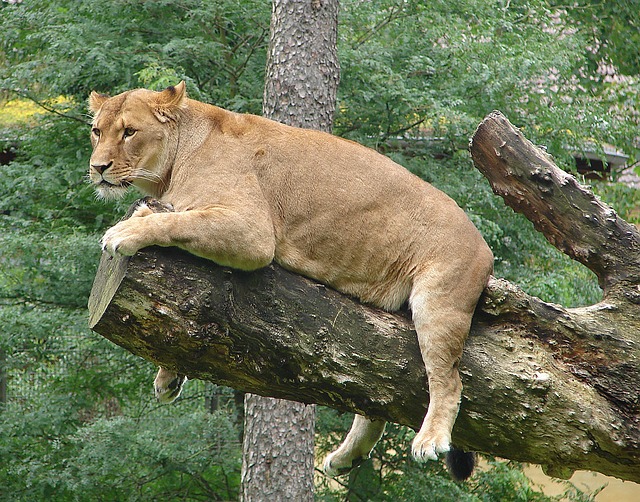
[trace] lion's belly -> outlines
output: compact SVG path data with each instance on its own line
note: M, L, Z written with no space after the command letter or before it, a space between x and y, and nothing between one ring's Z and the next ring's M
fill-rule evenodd
M335 263L331 266L324 262L310 259L293 253L283 256L277 256L275 261L285 268L313 279L332 287L339 291L356 297L362 301L389 310L397 310L406 302L411 291L412 278L406 276L402 277L397 274L385 274L379 269L369 268L366 272L362 269L352 268L348 269Z
M415 245L411 236L375 219L353 225L353 221L346 222L339 218L330 219L326 217L308 223L302 228L294 228L285 236L279 239L276 245L275 261L288 269L319 281L347 294L353 295L363 301L390 310L399 309L410 294L417 259L413 249Z

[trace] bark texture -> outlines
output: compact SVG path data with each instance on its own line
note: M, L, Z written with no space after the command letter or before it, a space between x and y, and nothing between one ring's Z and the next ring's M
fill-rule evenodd
M555 166L551 158L542 150L533 146L500 112L492 112L480 125L470 143L470 150L475 164L490 182L495 193L503 197L506 203L516 211L524 214L549 241L562 252L583 264L596 274L604 291L605 299L617 297L640 283L640 241L635 227L620 218L613 209L604 204L589 190L579 185L576 179ZM633 293L629 300L637 297Z
M338 0L272 0L273 7L263 106L263 114L268 118L293 126L331 131L336 104L336 96L339 79L339 66L337 52L337 30Z
M314 486L314 440L315 410L313 406L287 400L264 397L254 394L246 393L245 398L245 415L242 480L242 501L274 501L313 500Z
M502 279L492 279L478 306L461 365L463 400L453 437L455 445L516 460L542 464L551 475L568 477L574 469L586 469L640 482L640 264L640 233L553 164L546 154L527 141L501 114L493 113L479 127L471 143L472 158L509 204L524 212L551 241L595 271L604 287L604 299L594 306L570 309L541 301ZM426 378L415 335L406 312L390 313L367 307L324 286L273 265L253 273L244 273L220 267L175 249L150 248L129 259L103 256L90 301L91 328L142 357L189 375L260 394L310 403L317 403L418 428L426 410Z
M339 74L336 43L338 0L272 0L273 7L263 103L263 116L293 126L318 129L330 132L333 123ZM314 500L314 458L315 406L293 401L279 400L247 392L245 396L245 418L242 473L242 500L246 502L269 500Z

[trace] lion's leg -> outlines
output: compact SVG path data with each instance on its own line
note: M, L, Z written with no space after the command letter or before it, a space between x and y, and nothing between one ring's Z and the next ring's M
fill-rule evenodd
M160 367L154 382L154 389L156 398L163 403L169 403L174 401L180 394L187 377Z
M421 278L414 286L410 299L410 304L422 356L427 372L429 388L429 406L422 425L412 444L412 452L415 459L420 461L435 460L439 453L449 452L453 426L458 413L462 389L458 366L462 354L464 342L468 334L475 305L481 292L479 285L462 283L461 277L439 273Z
M332 477L342 474L345 474L368 458L373 448L383 434L386 422L384 421L372 421L360 415L355 415L352 426L344 441L338 449L328 455L324 463L324 470L326 474Z

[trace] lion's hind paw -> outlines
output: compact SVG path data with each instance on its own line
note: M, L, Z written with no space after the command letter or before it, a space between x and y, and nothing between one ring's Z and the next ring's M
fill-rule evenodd
M333 478L339 476L347 474L368 459L370 457L357 457L351 460L347 459L339 459L336 451L328 455L324 462L323 469L324 473L329 477Z
M157 378L154 387L155 398L160 402L167 404L173 402L178 398L187 379L187 377L183 375L174 375L176 377L167 382Z
M449 434L432 435L419 432L414 439L412 445L412 454L415 460L419 462L425 462L429 460L437 460L439 454L448 452L451 448Z

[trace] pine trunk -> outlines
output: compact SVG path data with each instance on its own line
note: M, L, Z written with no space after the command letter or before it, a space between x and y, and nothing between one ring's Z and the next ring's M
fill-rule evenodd
M289 125L330 131L333 121L339 73L336 42L338 1L334 0L274 0L263 104L263 113L266 117ZM279 400L254 394L246 394L242 478L242 498L245 502L268 500L313 500L315 411L315 406L287 400Z

